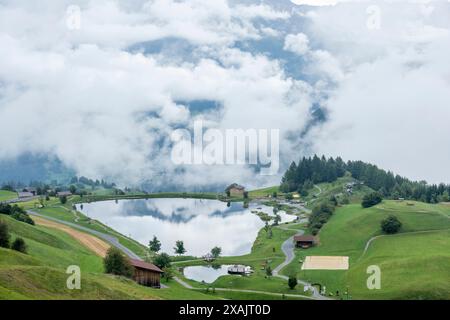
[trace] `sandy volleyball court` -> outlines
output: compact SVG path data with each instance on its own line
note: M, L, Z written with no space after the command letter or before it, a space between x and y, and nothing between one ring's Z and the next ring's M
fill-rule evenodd
M91 250L96 254L102 257L105 257L107 251L110 247L110 245L98 238L94 236L74 229L59 223L55 222L39 217L33 216L32 218L37 225L43 226L55 229L65 232L77 240L82 244Z
M307 256L302 266L302 270L348 270L349 266L349 258L346 256Z

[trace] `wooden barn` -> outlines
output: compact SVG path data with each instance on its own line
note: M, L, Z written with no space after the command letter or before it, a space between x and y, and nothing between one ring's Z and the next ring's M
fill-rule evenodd
M297 235L299 236L294 236L294 242L296 246L296 247L306 249L311 247L315 245L316 241L315 237L311 235Z
M150 287L159 288L161 287L160 281L161 279L161 275L163 271L153 264L138 260L134 259L130 259L130 262L134 269L133 280L142 285Z
M243 197L245 192L245 187L242 186L235 183L231 184L233 185L228 186L225 190L225 192L229 194L229 196L234 197Z

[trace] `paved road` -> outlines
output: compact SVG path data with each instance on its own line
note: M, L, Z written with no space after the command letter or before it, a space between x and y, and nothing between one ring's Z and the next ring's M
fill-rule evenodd
M279 274L283 268L290 264L295 258L294 236L286 240L282 245L282 250L286 257L284 262L282 263L273 270L273 275L279 278L283 279L287 281L288 277L284 275ZM302 280L298 280L299 284L310 287L313 293L310 299L321 300L328 300L328 298L320 294L318 290L309 283ZM304 231L299 229L297 235L303 235Z
M222 288L215 288L216 291L229 292L236 292L253 293L269 295L273 296L282 297L283 293L276 293L267 291L263 291L247 289L242 289ZM205 290L205 288L196 288L192 286L178 277L174 277L174 280L184 287L188 289L195 290ZM287 297L293 297L297 298L310 299L314 300L315 298L310 296L293 294L283 294Z
M279 273L282 269L293 261L295 257L294 246L294 236L292 236L283 243L281 248L286 257L284 262L278 266L273 270L273 275L287 280L289 278L287 277L279 274ZM301 230L300 229L297 235L303 235L305 231Z
M63 224L76 229L81 230L94 235L104 240L115 247L119 249L126 254L129 258L133 259L142 260L140 257L119 242L118 238L86 227L73 223L50 217L35 212L30 210L26 210L28 214L44 218L58 223Z
M32 196L34 197L22 198L18 198L2 201L0 203L11 204L23 202L26 202L39 199L41 197L39 196Z

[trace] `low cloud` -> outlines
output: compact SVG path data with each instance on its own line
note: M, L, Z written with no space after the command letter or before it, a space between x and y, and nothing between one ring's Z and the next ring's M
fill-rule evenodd
M445 122L449 117L450 70L448 66L450 21L448 3L380 3L381 23L378 29L368 29L368 3L345 3L333 6L308 7L286 2L280 10L278 2L189 1L136 0L124 2L101 0L76 1L82 12L80 29L67 29L67 9L74 1L45 0L45 6L27 1L4 0L0 6L0 112L0 159L12 159L26 152L55 155L79 174L97 178L105 177L126 184L148 182L156 189L169 185L189 187L240 182L250 187L278 183L280 176L264 177L256 175L254 169L246 166L175 166L170 160L171 143L170 135L175 128L191 128L195 120L203 120L208 128L281 129L281 165L313 152L369 161L413 178L450 182L450 176L443 171L450 158L447 146L450 132ZM310 127L312 106L325 109L329 122ZM201 112L191 110L190 101L214 101L220 108L213 107ZM174 40L176 44L160 50L148 50L154 43ZM186 52L179 50L178 43L186 44Z
M292 130L301 130L308 120L310 103L308 92L302 89L299 100L289 102L286 98L299 90L298 81L286 76L278 61L259 54L252 54L233 47L234 41L261 37L267 31L253 22L259 19L267 21L288 19L290 15L265 5L245 5L231 6L225 1L199 2L157 1L136 1L124 6L112 1L84 1L80 3L82 16L80 30L68 30L64 21L66 14L64 4L51 0L45 9L23 2L7 2L0 10L0 17L5 19L0 32L0 55L0 116L4 124L0 128L0 159L13 158L25 152L53 154L80 174L95 178L107 177L121 183L139 183L151 180L154 185L174 184L188 186L211 184L221 184L248 179L253 186L271 180L273 184L279 177L252 179L253 169L246 166L189 166L182 168L174 166L170 159L171 146L170 133L178 127L190 127L195 120L200 118L216 128L256 128ZM196 60L191 62L176 60L167 55L136 53L127 50L131 44L167 37L181 38L192 44ZM176 101L208 100L217 101L222 105L220 117L210 112L192 115L188 107ZM289 150L290 141L283 142L283 150Z

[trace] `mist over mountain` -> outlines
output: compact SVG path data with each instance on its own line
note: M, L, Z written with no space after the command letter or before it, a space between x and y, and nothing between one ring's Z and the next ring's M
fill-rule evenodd
M32 2L3 0L0 7L0 55L0 180L63 179L67 172L96 179L106 179L122 185L144 185L153 190L219 189L232 182L258 187L278 183L284 170L300 155L322 154L366 161L415 179L433 182L450 181L450 173L442 171L450 159L449 136L450 69L447 62L450 54L450 10L448 2L381 2L371 11L367 2L336 1L337 5L310 6L304 1L199 1L138 0L123 2L86 0L74 1L46 0L43 7ZM258 166L241 165L207 166L177 166L171 159L173 144L170 138L174 130L184 128L192 130L194 122L202 119L206 129L280 129L280 169L278 175L264 176L257 174ZM72 26L69 6L79 7L80 26Z
M56 181L59 183L68 183L75 173L74 171L66 167L61 161L54 157L47 155L42 155L22 154L22 155L11 160L0 160L0 183L6 183L11 181L26 184L32 181L38 181L47 182Z

